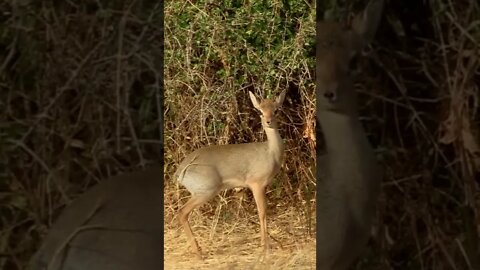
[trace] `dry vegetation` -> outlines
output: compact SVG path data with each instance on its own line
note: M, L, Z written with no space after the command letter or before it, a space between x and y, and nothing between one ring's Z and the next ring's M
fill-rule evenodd
M0 9L0 165L0 269L24 269L27 261L39 245L48 228L64 206L92 185L105 178L126 171L130 171L161 160L161 122L162 110L160 106L162 68L159 63L162 55L162 6L156 2L126 1L1 1Z
M314 118L314 5L306 1L169 1L165 3L165 92L160 89L162 84L160 60L162 55L161 6L154 1L11 1L0 2L0 219L0 269L22 269L61 209L90 186L109 176L159 162L163 154L161 142L165 138L165 265L167 269L208 269L313 269L315 247L315 182L312 170L315 155ZM480 193L479 188L480 155L479 116L480 7L476 0L391 1L387 1L384 19L370 52L358 62L356 81L361 100L362 120L386 170L376 229L365 258L359 262L357 269L470 269L479 268ZM175 185L171 177L176 165L187 153L204 145L247 142L265 140L258 115L251 106L246 94L249 89L263 96L275 95L286 88L288 92L285 105L280 114L281 130L290 157L268 193L269 224L274 250L268 261L259 259L258 219L251 192L227 191L191 215L191 223L207 258L202 264L190 258L185 237L173 214L189 196L185 190ZM367 1L358 1L347 7L338 1L321 1L321 14L344 17L364 6Z
M477 1L439 1L387 1L384 20L377 34L373 49L366 59L362 60L357 71L357 88L361 96L361 114L371 140L377 148L378 155L386 169L376 234L365 259L357 265L362 269L480 269L479 259L480 205L479 175L480 169L479 101L480 65L480 7Z
M198 1L192 2L168 1L165 8L165 188L165 265L167 269L293 269L315 269L315 184L314 175L315 153L313 120L315 113L314 86L314 67L315 9L312 3L305 2L286 5L279 1L231 3L218 4L214 1ZM188 198L189 193L177 185L172 177L177 165L188 153L205 145L251 142L265 140L259 116L251 104L247 94L249 90L263 97L278 95L283 89L287 89L286 101L280 113L280 132L286 144L287 160L284 167L268 191L268 223L273 241L273 257L261 261L258 218L254 200L250 191L226 191L191 215L190 220L196 237L207 256L206 261L200 262L194 256L190 255L185 235L176 218L176 212Z

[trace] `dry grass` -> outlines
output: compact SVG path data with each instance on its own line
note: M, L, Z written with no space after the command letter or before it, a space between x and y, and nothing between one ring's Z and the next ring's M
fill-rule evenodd
M151 4L140 1L92 1L79 3L71 1L1 1L0 8L0 165L0 264L0 269L23 269L63 207L96 183L112 175L137 169L153 163L157 163L161 154L161 116L163 110L156 98L160 99L162 91L159 79L162 73L158 63L162 42L161 15L162 6L158 3Z
M266 257L263 256L263 250L260 246L260 239L258 219L256 215L241 217L232 212L232 218L226 219L221 217L222 209L218 208L214 216L206 217L195 211L190 218L191 223L195 224L192 228L198 242L204 253L205 259L201 260L191 253L183 229L174 222L165 224L165 242L168 243L164 248L165 269L304 269L315 269L315 235L309 236L305 230L304 219L298 216L298 209L286 206L281 206L275 208L274 214L269 216L268 221L272 247L270 254Z

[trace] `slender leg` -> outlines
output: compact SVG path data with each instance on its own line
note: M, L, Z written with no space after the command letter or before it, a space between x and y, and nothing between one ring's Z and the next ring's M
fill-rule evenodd
M193 252L200 258L202 257L200 249L189 224L188 219L189 215L193 209L200 206L209 200L212 196L208 195L208 196L203 195L199 196L192 195L192 196L179 211L179 218L182 225L183 226L189 242Z
M269 249L269 241L267 229L266 214L266 204L265 187L256 183L254 183L249 186L252 191L254 198L256 202L259 218L260 224L261 244L263 245L265 253L268 253Z

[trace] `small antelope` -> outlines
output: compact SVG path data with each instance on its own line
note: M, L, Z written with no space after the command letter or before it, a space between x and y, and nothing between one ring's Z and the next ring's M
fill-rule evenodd
M190 154L180 163L175 174L177 181L187 189L192 195L179 211L179 219L185 231L193 252L202 257L201 251L188 222L188 216L193 209L200 206L211 199L222 190L237 187L247 187L251 189L257 206L260 224L261 243L267 253L269 249L267 228L265 191L268 184L272 182L273 178L279 171L282 165L284 153L284 146L278 130L278 126L275 114L276 110L282 105L286 94L284 90L275 100L264 100L260 102L251 91L249 93L252 104L261 114L262 125L267 137L267 142L262 142L211 146L199 149Z
M368 141L364 130L358 118L356 95L349 72L349 63L353 56L363 49L373 38L379 23L384 1L378 0L370 3L363 13L356 16L351 27L347 28L338 23L330 22L317 22L317 49L316 54L317 68L316 72L317 84L317 118L321 125L325 140L327 155L317 158L318 185L317 204L317 269L328 270L346 270L354 263L365 247L370 234L382 177L382 170L377 163L372 147Z

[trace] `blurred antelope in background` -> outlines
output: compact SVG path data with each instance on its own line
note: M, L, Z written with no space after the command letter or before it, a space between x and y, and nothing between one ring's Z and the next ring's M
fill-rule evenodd
M383 7L383 0L377 0L371 2L362 13L355 17L351 26L347 27L335 22L317 22L316 72L317 84L316 96L317 100L317 118L322 128L326 146L326 155L317 159L318 184L317 205L317 269L339 270L348 269L354 262L365 248L370 233L380 189L380 185L383 173L376 160L375 155L362 126L358 118L357 101L355 92L349 70L349 61L372 41L380 20Z

